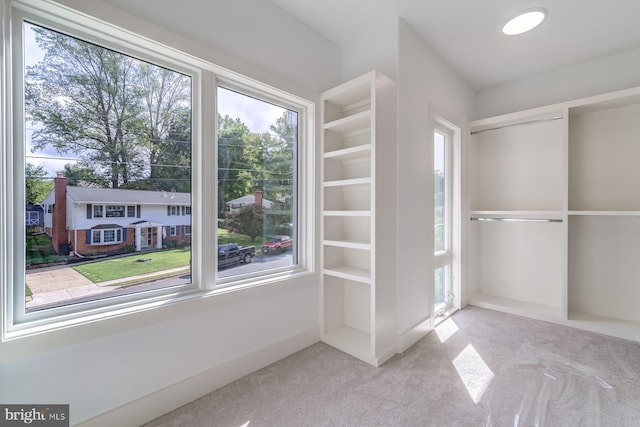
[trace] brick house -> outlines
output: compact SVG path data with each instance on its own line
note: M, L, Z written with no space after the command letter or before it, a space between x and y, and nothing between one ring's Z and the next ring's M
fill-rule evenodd
M154 248L159 249L172 244L180 245L191 243L191 193L95 188L67 186L67 180L59 173L55 180L54 188L43 201L45 233L51 237L53 246L57 253L64 253L70 250L80 255L120 251L128 246L137 251Z

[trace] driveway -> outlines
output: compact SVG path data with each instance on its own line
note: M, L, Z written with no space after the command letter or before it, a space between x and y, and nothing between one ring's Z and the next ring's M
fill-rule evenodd
M40 306L51 303L69 300L87 295L104 292L104 290L79 273L67 266L58 266L42 269L38 269L26 272L26 283L33 295L27 298L26 308Z
M73 288L93 284L93 283L85 277L68 266L65 265L40 269L28 270L26 274L26 281L33 294L39 294L69 288Z

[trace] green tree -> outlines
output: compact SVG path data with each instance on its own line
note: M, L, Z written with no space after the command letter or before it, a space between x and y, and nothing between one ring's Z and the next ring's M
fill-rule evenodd
M68 185L72 186L102 188L109 188L110 184L109 180L85 163L81 162L73 165L68 163L64 167L64 176L67 180Z
M191 155L192 151L191 124L191 109L187 107L175 108L171 115L166 133L162 138L153 143L154 149L150 178L155 189L168 191L174 188L179 192L191 192Z
M28 67L26 75L26 101L29 118L41 126L33 133L32 142L36 150L51 146L60 153L75 154L85 166L89 164L94 171L108 179L112 188L157 189L183 188L190 192L191 142L191 77L165 68L146 63L120 53L33 25L36 41L44 56L38 64Z
M43 126L33 133L32 141L36 150L51 145L61 153L74 153L83 160L89 161L98 168L110 179L112 188L117 188L142 174L140 147L137 143L144 128L140 118L139 89L133 83L140 67L139 61L108 49L33 25L36 36L36 42L44 53L44 58L37 64L26 69L26 106L29 119Z
M30 163L26 163L25 168L25 200L26 204L30 204L39 205L44 199L54 188L54 181L46 178L47 172L42 166L37 166Z
M242 156L242 167L237 176L245 186L245 195L261 188L270 200L290 198L293 194L294 165L297 133L294 125L287 122L287 112L269 127L271 131L260 134L254 133L246 135L243 139L244 144Z
M254 204L250 204L242 207L236 211L228 214L226 220L227 228L232 231L236 231L242 234L247 234L253 243L257 237L263 235L264 231L263 223L264 219L264 212L263 207Z
M246 178L240 175L240 171L247 167L242 159L246 140L251 133L248 128L239 118L233 119L227 115L223 117L218 114L218 210L219 214L225 213L226 202L235 198L243 196L247 194Z
M297 127L297 113L290 111L285 111L270 128L272 136L268 141L269 143L266 150L268 169L267 184L264 188L266 194L274 200L292 200L294 195L295 166L297 157L297 140L298 136Z
M144 107L142 115L147 135L147 142L150 170L149 178L154 184L157 189L169 190L173 187L179 191L190 192L191 148L191 77L170 70L144 63L140 67L139 82Z

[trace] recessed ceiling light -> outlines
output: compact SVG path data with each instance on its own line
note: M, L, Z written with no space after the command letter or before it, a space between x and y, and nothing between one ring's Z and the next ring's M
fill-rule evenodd
M536 8L524 11L509 20L504 26L502 32L507 35L517 35L531 30L536 27L545 19L546 11L541 8Z

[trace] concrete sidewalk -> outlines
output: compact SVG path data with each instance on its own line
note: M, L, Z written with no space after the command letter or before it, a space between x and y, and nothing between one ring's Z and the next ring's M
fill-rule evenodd
M35 270L26 274L26 282L32 292L32 297L27 297L26 308L32 308L64 301L74 300L113 291L124 287L132 281L146 279L162 278L188 272L190 267L183 267L107 281L98 283L94 283L67 265ZM117 286L122 283L124 286Z

